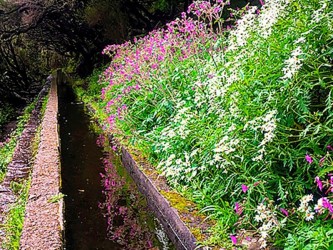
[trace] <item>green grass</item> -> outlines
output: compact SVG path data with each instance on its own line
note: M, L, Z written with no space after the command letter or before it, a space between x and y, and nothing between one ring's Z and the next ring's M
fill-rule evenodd
M22 183L11 183L11 187L15 189L15 193L19 195L16 203L12 207L9 212L7 218L4 228L6 233L6 238L2 245L3 249L9 249L14 250L19 249L20 239L23 227L25 210L26 205L30 186L30 180L27 180Z

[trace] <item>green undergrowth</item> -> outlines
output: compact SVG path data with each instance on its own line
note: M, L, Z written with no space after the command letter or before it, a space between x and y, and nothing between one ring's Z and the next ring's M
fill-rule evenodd
M23 227L25 211L26 204L27 202L30 185L30 179L20 183L12 182L11 187L15 194L19 196L15 204L11 208L7 216L6 221L4 227L6 235L6 238L2 245L4 249L18 250L20 245L20 239Z
M0 132L2 128L7 122L8 122L12 119L13 119L15 115L15 111L14 110L11 106L7 104L7 105L2 106L0 109Z

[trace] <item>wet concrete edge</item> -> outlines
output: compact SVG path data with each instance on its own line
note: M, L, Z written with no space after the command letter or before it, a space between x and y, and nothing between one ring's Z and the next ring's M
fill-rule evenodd
M158 190L149 178L139 169L137 164L125 147L121 147L121 153L122 163L136 183L140 191L147 199L148 204L157 218L159 219L171 241L175 244L176 248L180 250L184 249L186 250L201 249L196 247L196 240L194 236L189 229L181 219L176 211Z

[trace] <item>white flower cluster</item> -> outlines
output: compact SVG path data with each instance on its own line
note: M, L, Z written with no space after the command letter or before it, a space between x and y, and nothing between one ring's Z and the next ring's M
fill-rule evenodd
M313 11L312 18L311 22L314 23L318 23L323 19L324 15L325 14L323 14L326 8L327 8L327 4L325 0L321 1L320 0L321 6L318 10Z
M261 11L260 15L257 14L258 8L254 6L250 6L246 13L241 19L237 21L237 26L235 30L231 31L231 42L228 48L228 51L232 51L247 44L247 40L250 36L251 32L256 31L261 37L267 38L271 34L273 25L282 17L288 4L289 4L290 0L266 0L260 11Z
M177 177L172 179L176 181L178 179L184 180L186 178L190 179L194 177L198 172L199 171L204 171L205 167L204 166L198 167L193 167L191 163L191 158L195 157L200 151L200 149L196 148L198 149L194 149L191 153L185 152L184 151L182 156L181 156L173 154L170 155L167 160L163 161L162 161L158 164L158 168L162 170L163 175L167 177Z
M298 71L302 66L302 63L303 59L299 57L299 56L303 54L303 53L300 46L299 46L294 50L292 51L291 56L291 57L285 61L285 68L284 66L283 71L284 75L280 78L283 80L285 80L292 79L293 77Z
M254 29L255 25L256 13L257 7L253 6L251 6L245 15L239 20L238 20L236 29L232 30L230 34L231 42L228 48L228 51L232 51L237 49L238 48L243 46L246 44L252 30Z
M258 18L259 27L258 34L265 38L269 37L272 32L272 28L273 26L278 20L282 15L284 11L289 3L289 0L267 0L265 4L263 5L261 9L261 13Z
M227 135L225 136L224 136L216 146L214 150L215 153L218 153L229 154L235 151L236 149L236 147L239 143L240 142L239 139L231 139L231 141Z
M272 207L269 207L262 203L260 203L257 207L256 211L256 215L254 219L257 223L258 222L262 223L261 227L259 227L260 239L259 237L260 248L266 248L267 246L267 240L269 236L270 231L271 232L277 227L282 225L278 220L276 216L276 213Z
M313 196L314 195L310 194L302 197L300 201L300 205L297 210L305 214L305 220L308 221L312 220L314 218L314 214L313 210L309 204L310 201L313 201Z
M175 154L171 154L166 161L162 161L158 164L158 168L162 170L163 175L167 177L171 176L172 177L176 177L175 180L181 175L182 169L177 166L175 162L176 155Z
M190 131L187 127L187 126L193 119L194 115L189 107L184 107L179 109L177 113L174 117L173 119L173 123L169 126L165 127L161 133L161 136L166 139L171 139L174 137L178 136L185 140L188 135L189 135ZM166 151L168 147L166 147L167 144L159 143L164 146L164 150L162 151ZM179 103L184 104L184 100Z
M247 130L248 126L256 131L260 130L264 135L264 138L259 145L260 149L258 151L259 153L260 154L251 159L254 161L261 161L266 151L266 145L270 142L272 142L275 136L275 132L277 125L276 126L277 118L276 120L277 111L275 110L271 110L273 111L269 111L266 115L262 117L258 117L253 120L250 121L245 124L243 130Z

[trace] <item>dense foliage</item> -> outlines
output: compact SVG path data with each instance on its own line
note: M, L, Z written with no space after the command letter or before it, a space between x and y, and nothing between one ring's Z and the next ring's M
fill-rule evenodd
M89 0L82 1L74 0L41 0L33 1L24 0L20 1L0 1L0 105L7 103L24 105L34 98L42 86L42 79L53 69L67 64L82 76L89 75L95 63L102 61L99 51L103 49L107 44L123 41L137 35L145 34L153 28L162 24L180 12L186 5L187 1L161 0L142 0L138 1L126 0L105 0L101 1Z
M333 8L329 0L273 0L261 1L261 8L247 6L242 10L230 13L237 23L235 27L225 27L221 14L222 8L228 8L228 2L219 0L215 2L195 1L182 17L170 22L165 29L158 29L143 38L119 45L110 45L103 52L112 58L111 65L102 73L99 82L93 80L87 92L77 91L97 109L100 117L107 116L105 129L119 136L127 136L131 144L140 149L168 179L170 183L190 196L217 220L216 233L210 243L223 243L230 234L232 244L241 245L252 238L258 238L262 249L271 244L288 249L328 249L333 243L332 217L333 187L332 164L333 144L333 112L332 108L333 74Z

